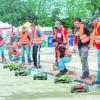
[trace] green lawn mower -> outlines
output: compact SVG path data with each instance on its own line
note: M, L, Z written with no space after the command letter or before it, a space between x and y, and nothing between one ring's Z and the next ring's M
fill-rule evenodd
M54 83L68 83L72 82L72 81L68 75L62 75L58 77L57 76L54 80Z
M27 72L26 68L21 66L23 68L20 68L20 70L15 72L15 76L27 76L28 74L28 70Z
M10 67L10 71L13 71L11 70L15 71L19 71L24 67L22 66L13 64L15 65L11 66Z
M82 83L79 83L71 87L71 93L82 92L88 92L89 90L89 89L88 85L86 85Z
M38 79L39 80L47 80L47 74L43 73L38 73L34 75L33 78L34 80Z
M16 64L9 63L11 64L6 64L2 67L5 68L11 69L9 70L11 71L19 71L24 67Z
M15 76L27 76L28 75L27 71L17 71L16 73L15 71Z
M5 69L5 68L9 68L13 66L15 64L9 63L11 64L6 64L2 67Z

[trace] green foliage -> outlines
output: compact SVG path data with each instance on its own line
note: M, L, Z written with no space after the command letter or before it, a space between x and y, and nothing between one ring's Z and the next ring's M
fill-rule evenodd
M74 25L72 21L72 18L68 18L61 20L61 21L64 26L64 27L68 28L71 27L69 28L74 28Z
M2 21L11 23L12 24L15 26L19 26L28 21L36 23L40 23L40 25L45 26L54 26L54 23L55 19L61 19L65 27L69 27L73 28L73 24L71 20L71 18L75 17L79 17L86 21L88 21L88 19L91 15L92 16L96 15L97 17L100 16L100 0L0 0L0 17ZM62 19L65 15L65 18L67 15L68 19Z
M86 7L90 12L90 16L98 16L96 17L100 16L100 0L89 0L91 1L87 3Z

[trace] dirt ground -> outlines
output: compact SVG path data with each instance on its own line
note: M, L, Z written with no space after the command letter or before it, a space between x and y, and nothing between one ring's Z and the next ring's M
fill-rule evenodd
M100 94L100 88L95 86L89 86L90 91L87 93L71 93L70 90L71 86L72 86L77 83L73 82L69 84L55 84L54 81L55 76L48 76L48 80L33 80L33 76L29 76L17 77L14 76L14 72L10 72L9 70L1 68L4 65L0 64L0 100L70 100L99 100ZM51 49L47 49L47 50L42 49L41 52L41 63L43 70L47 70L50 71L54 62L54 55ZM90 50L89 59L89 63L90 69L95 70L97 70L97 64L96 55L96 51L94 50ZM78 54L75 54L74 53L72 61L67 65L71 66L75 65L75 67L81 68L80 60Z

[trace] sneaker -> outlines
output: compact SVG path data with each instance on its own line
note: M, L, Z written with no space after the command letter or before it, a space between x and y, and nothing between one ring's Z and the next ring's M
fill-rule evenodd
M79 78L84 79L88 78L88 76L87 75L83 75Z
M61 71L55 76L58 77L62 75L65 75L68 71L68 69L64 68L65 69Z
M84 79L88 78L84 75L83 75L79 78Z
M38 67L36 66L32 66L33 69L38 69Z
M84 72L82 76L79 78L84 79L85 79L89 77L89 72Z
M64 68L63 72L66 73L68 72L68 69L66 68Z
M42 66L40 64L38 67L36 66L38 68L42 68Z
M64 73L60 71L57 75L56 73L56 77L58 77L65 74L66 73Z

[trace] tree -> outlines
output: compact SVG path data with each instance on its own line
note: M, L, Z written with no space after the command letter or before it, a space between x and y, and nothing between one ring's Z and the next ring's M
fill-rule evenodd
M90 17L94 16L99 17L100 15L100 0L89 0L86 7L87 7L87 8L90 12Z
M100 12L100 0L0 0L0 16L1 20L6 21L14 25L14 26L18 26L21 25L27 21L33 22L36 23L40 23L41 25L48 26L53 26L54 24L54 20L57 19L64 19L68 17L70 19L74 17L79 17L83 19L83 20L87 20L91 14L92 16L96 15L99 16ZM71 20L66 21L68 22L64 22L67 23L63 25L67 26L72 25L71 22ZM65 21L67 20L63 20L63 22Z

